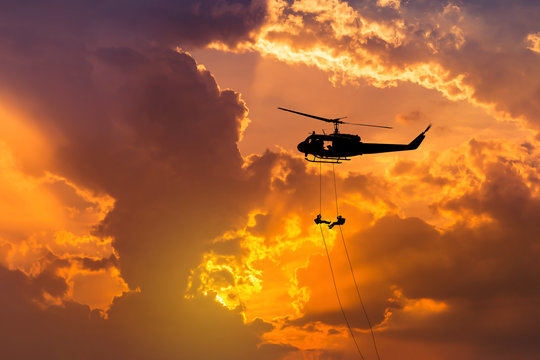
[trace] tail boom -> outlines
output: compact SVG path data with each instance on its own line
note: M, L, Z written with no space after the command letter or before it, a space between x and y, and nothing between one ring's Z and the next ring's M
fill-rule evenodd
M431 123L426 129L413 140L408 144L390 144L368 143L361 143L361 144L357 155L389 152L404 151L410 150L414 150L418 148L425 138L425 133L431 128Z

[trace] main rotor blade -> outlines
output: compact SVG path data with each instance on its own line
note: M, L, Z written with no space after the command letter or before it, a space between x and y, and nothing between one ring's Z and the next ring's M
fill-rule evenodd
M328 122L336 123L337 122L343 118L331 119L325 118L317 116L304 113L288 109L280 107L278 107L278 109L289 112L304 116L309 117L323 121Z
M340 120L348 117L343 117L332 119L325 118L300 112L280 107L278 107L278 109L289 112L308 117L316 119L327 122L338 124L346 124L353 125L370 127L385 128L392 129L392 127L375 125L365 124L356 123L344 122Z
M354 125L362 126L371 127L383 128L392 129L392 127L386 126L375 125L367 124L354 123L346 122L339 122L343 124Z

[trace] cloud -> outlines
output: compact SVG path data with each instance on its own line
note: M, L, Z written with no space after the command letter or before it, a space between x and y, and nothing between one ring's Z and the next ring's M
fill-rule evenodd
M525 1L511 3L483 2L468 4L449 2L406 2L397 7L396 2L365 2L329 0L321 2L307 1L296 1L289 3L277 0L269 2L268 19L254 38L232 47L219 42L210 43L209 47L231 51L254 51L290 64L307 64L329 73L334 84L347 83L367 83L379 87L397 86L404 82L410 82L428 89L435 89L450 100L466 100L501 118L525 119L531 128L538 129L538 57L523 46L523 39L527 39L529 49L534 49L534 35L537 28L534 14L538 14L538 5Z
M8 1L3 4L3 22L16 32L4 35L4 41L23 52L44 47L48 42L63 47L74 45L71 40L79 36L79 45L89 42L98 43L109 41L118 44L133 46L141 42L146 46L149 41L164 47L173 47L181 44L200 45L218 39L226 43L233 44L240 39L248 39L251 31L259 27L266 14L266 2L257 0L205 1L187 0L180 4L174 1L162 0L152 2L140 1L118 1L112 2L102 1L92 4L70 2L59 0L45 6L38 1L33 1L25 6L16 1ZM19 22L25 18L30 22Z
M415 110L405 114L400 114L396 116L396 120L405 124L411 123L418 122L425 119L425 114L418 110Z
M243 215L250 196L250 188L257 189L242 169L242 159L236 147L240 126L247 109L237 94L229 90L220 90L211 75L205 70L198 68L191 56L171 51L161 51L148 55L124 51L123 56L138 57L133 68L119 70L103 51L93 58L92 82L102 95L94 97L90 113L109 114L94 117L91 123L72 123L70 111L49 103L51 111L40 114L45 120L49 120L66 139L57 148L54 170L75 182L105 193L115 199L114 209L109 211L102 224L96 227L92 234L112 238L122 276L132 288L140 288L141 294L126 295L114 303L103 326L107 329L115 328L127 338L117 339L123 345L112 354L146 359L158 351L165 356L182 354L191 358L213 358L219 348L223 358L254 357L258 338L243 322L239 312L232 312L215 303L212 297L188 301L183 299L188 271L197 260L197 256L225 224L229 224ZM131 335L147 339L142 350L126 342ZM104 259L82 261L84 268L94 267ZM61 343L53 343L46 355L63 348ZM83 329L94 325L83 322L68 325ZM74 275L76 299L82 299L76 283L80 277ZM76 94L80 89L66 81L63 96L72 85ZM73 340L89 346L90 341L82 336ZM203 350L206 339L212 339L213 346ZM69 303L56 310L63 316ZM112 93L116 94L114 102L109 102L107 98ZM79 103L84 109L88 106L85 99ZM98 342L105 340L96 335Z
M532 34L528 34L526 38L527 46L528 49L535 52L540 53L540 33L536 33Z
M256 1L133 2L86 4L59 1L51 5L3 3L0 18L5 27L0 36L1 101L9 111L1 114L28 133L50 154L42 161L34 161L19 144L25 138L6 138L7 153L13 150L13 163L29 164L21 170L9 162L4 166L14 175L1 186L22 185L21 180L30 183L33 197L23 209L31 209L36 200L45 197L37 213L45 215L45 220L16 240L12 232L2 231L2 265L2 289L14 289L1 298L3 352L10 358L33 358L37 352L43 358L132 358L136 359L184 357L194 359L225 358L256 358L266 353L287 353L287 347L257 349L261 327L246 325L240 309L230 310L215 302L213 294L188 300L183 298L190 269L197 264L205 249L226 227L244 219L269 169L246 168L236 145L247 122L247 107L235 91L220 89L212 75L186 53L174 49L179 45L201 45L217 39L232 44L251 35L265 16L265 3ZM14 255L24 253L24 246L36 254L25 273L18 270ZM109 307L106 313L92 309L87 305ZM57 221L67 212L65 221ZM14 214L18 222L24 217ZM25 196L21 190L18 202Z
M238 92L220 88L213 76L188 53L174 49L176 45L246 47L291 62L307 62L333 73L336 81L366 79L376 86L393 86L404 80L438 90L451 99L468 99L534 120L534 70L515 98L507 96L524 75L506 70L526 49L501 54L473 38L469 14L480 10L448 4L381 3L383 9L372 1L359 10L342 2L275 2L238 1L97 3L91 7L58 1L55 6L4 3L0 18L5 27L0 36L1 114L9 123L0 153L2 194L14 194L10 207L0 205L1 213L22 223L1 225L0 276L0 294L2 351L10 358L105 358L158 358L223 359L299 357L305 355L332 358L347 356L349 341L335 303L329 302L328 274L318 231L311 223L319 208L317 172L289 153L269 151L243 159L237 147L249 111ZM538 298L535 234L539 233L534 220L538 210L537 141L518 150L502 142L473 140L464 148L414 163L403 160L390 168L391 178L357 172L337 177L342 211L347 214L347 239L367 305L381 337L400 342L468 344L478 353L505 356L519 344L525 357L538 350L527 334L538 333L534 306ZM358 308L336 233L327 233L348 312ZM409 214L409 205L419 198L447 222L439 226ZM524 67L534 68L537 55L529 52ZM493 80L487 75L501 68L506 76ZM332 201L323 206L325 217L334 212ZM107 299L93 296L93 289L109 293ZM333 184L330 172L322 175L324 185ZM355 321L357 334L365 334L366 326ZM21 142L40 153L34 158Z

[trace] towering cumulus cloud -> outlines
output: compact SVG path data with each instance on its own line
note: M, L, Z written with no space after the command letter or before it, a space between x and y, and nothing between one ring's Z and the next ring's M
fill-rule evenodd
M8 223L2 221L0 237L2 244L0 330L3 358L155 358L224 359L256 358L258 332L245 325L239 312L226 310L211 297L187 301L184 297L189 270L198 264L204 245L244 215L259 181L245 174L236 144L246 120L247 108L236 92L219 88L212 76L188 54L173 50L178 44L204 44L218 39L230 44L249 37L265 17L265 3L254 1L207 1L29 2L7 1L0 6L0 78L0 93L4 131L2 142L3 167L14 174L3 178L2 188L16 187L26 180L35 197L17 205L22 215L9 217L9 209L2 207ZM22 213L56 211L42 220L26 221L36 229L21 233L9 220L24 221ZM125 294L117 299L106 314L75 301L108 307L106 299L94 299L115 280L108 296ZM86 295L81 288L92 288L92 281L102 284ZM61 221L52 221L58 212ZM25 256L37 248L33 257ZM20 144L30 138L26 147Z

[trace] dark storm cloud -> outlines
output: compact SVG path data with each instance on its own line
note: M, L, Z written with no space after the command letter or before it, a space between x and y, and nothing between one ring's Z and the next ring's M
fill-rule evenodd
M53 170L88 188L107 193L116 199L115 209L100 228L103 234L115 236L115 246L120 252L120 263L128 282L131 273L146 272L135 259L132 272L122 253L128 251L146 258L145 251L158 257L163 253L162 243L178 244L178 229L187 228L181 235L197 248L201 246L201 240L210 238L242 212L235 212L245 206L238 198L240 193L248 193L249 187L238 185L245 175L241 169L242 159L236 147L240 125L246 109L238 94L228 90L222 92L209 72L198 69L194 60L189 55L155 47L144 52L127 47L81 49L81 38L67 36L66 44L37 42L42 46L49 46L47 54L35 53L30 59L8 46L1 60L4 82L0 87L39 121L38 125L52 135L63 139L55 144L55 162ZM195 250L187 245L182 252L189 259ZM193 226L204 219L206 227ZM139 225L139 230L132 230L135 224Z
M242 120L248 111L239 94L231 90L220 90L212 75L198 66L190 55L169 49L177 45L202 45L215 40L232 43L247 36L265 17L265 4L257 1L165 1L73 2L63 1L22 3L13 1L0 4L0 94L13 106L23 109L32 123L45 134L54 153L52 163L42 164L41 172L50 171L94 192L107 194L115 199L114 208L95 230L95 234L112 237L117 256L99 260L75 258L86 269L95 270L117 265L131 288L139 288L140 292L126 294L115 300L105 320L85 306L70 302L60 306L39 306L34 302L46 294L60 298L68 287L52 260L36 278L2 268L2 326L3 354L11 358L53 358L214 359L256 358L265 354L265 350L256 350L259 328L244 326L239 310L231 311L216 303L211 295L186 301L184 295L189 270L197 265L211 240L245 215L258 191L266 189L262 180L271 171L257 160L246 170L236 145ZM282 353L288 349L269 348L269 353Z
M175 268L182 267L179 282L189 267L193 267L198 259L193 253L199 251L205 242L218 235L223 227L235 221L246 209L242 200L250 196L250 184L243 182L242 160L236 146L240 120L246 109L233 91L219 91L209 72L199 72L189 56L171 53L142 70L143 77L133 85L133 80L138 74L128 73L117 91L125 104L132 104L120 117L132 131L127 144L122 144L117 158L100 159L96 165L108 172L103 180L108 192L117 200L115 208L106 218L102 231L115 237L114 247L119 250L121 266L128 280L131 274L145 276L150 269L162 266L165 261ZM87 159L65 159L64 163L76 164ZM125 252L130 253L134 261L129 263L122 258ZM156 279L152 277L146 280L149 286L156 284ZM91 170L82 177L93 177L98 173ZM89 151L80 155L92 158L94 154ZM111 148L118 148L117 137ZM179 255L182 260L191 260L191 264L179 260Z
M99 312L90 312L88 307L73 303L68 303L61 307L53 306L43 309L36 305L36 299L40 299L41 293L44 289L20 272L16 271L10 271L0 265L0 286L3 290L0 294L0 311L2 318L0 325L0 342L3 356L12 359L31 359L37 356L46 359L51 359L61 357L90 359L103 344L96 343L93 337L95 331L90 324L90 318L99 320Z
M127 251L145 258L160 257L165 243L178 247L180 235L198 249L203 240L216 235L220 228L234 220L245 205L238 199L242 193L248 196L250 187L240 184L245 175L241 168L242 160L236 147L240 122L247 110L237 93L228 90L221 92L209 72L198 69L195 62L189 55L177 53L171 50L156 49L145 54L132 50L107 48L88 54L73 50L76 55L67 66L54 65L54 60L36 59L32 65L43 62L42 66L29 66L18 61L5 61L4 72L12 74L25 73L28 77L11 75L2 86L21 98L28 110L40 120L39 125L46 131L50 129L64 139L56 145L54 171L88 188L107 193L116 199L115 208L98 231L105 235L115 235L115 246L120 252L120 263L127 279L134 273L146 273L145 264L133 259L133 271L123 255ZM118 67L119 55L131 66ZM186 246L182 252L189 259L190 247ZM203 219L206 225L200 228L196 226ZM165 251L173 260L175 252ZM44 76L52 82L39 81ZM65 60L65 53L57 60Z
M169 0L147 1L142 0L128 1L124 0L106 1L74 1L56 0L44 2L40 1L8 1L3 2L0 7L3 26L2 36L12 37L13 45L24 51L43 48L43 41L69 45L70 39L75 33L80 39L80 45L84 47L85 39L98 43L110 41L114 43L135 45L137 41L147 42L166 47L181 45L201 45L217 40L233 45L238 40L248 38L250 33L263 23L266 12L266 5L264 1L254 0L187 0L179 1ZM16 30L16 34L9 33Z

